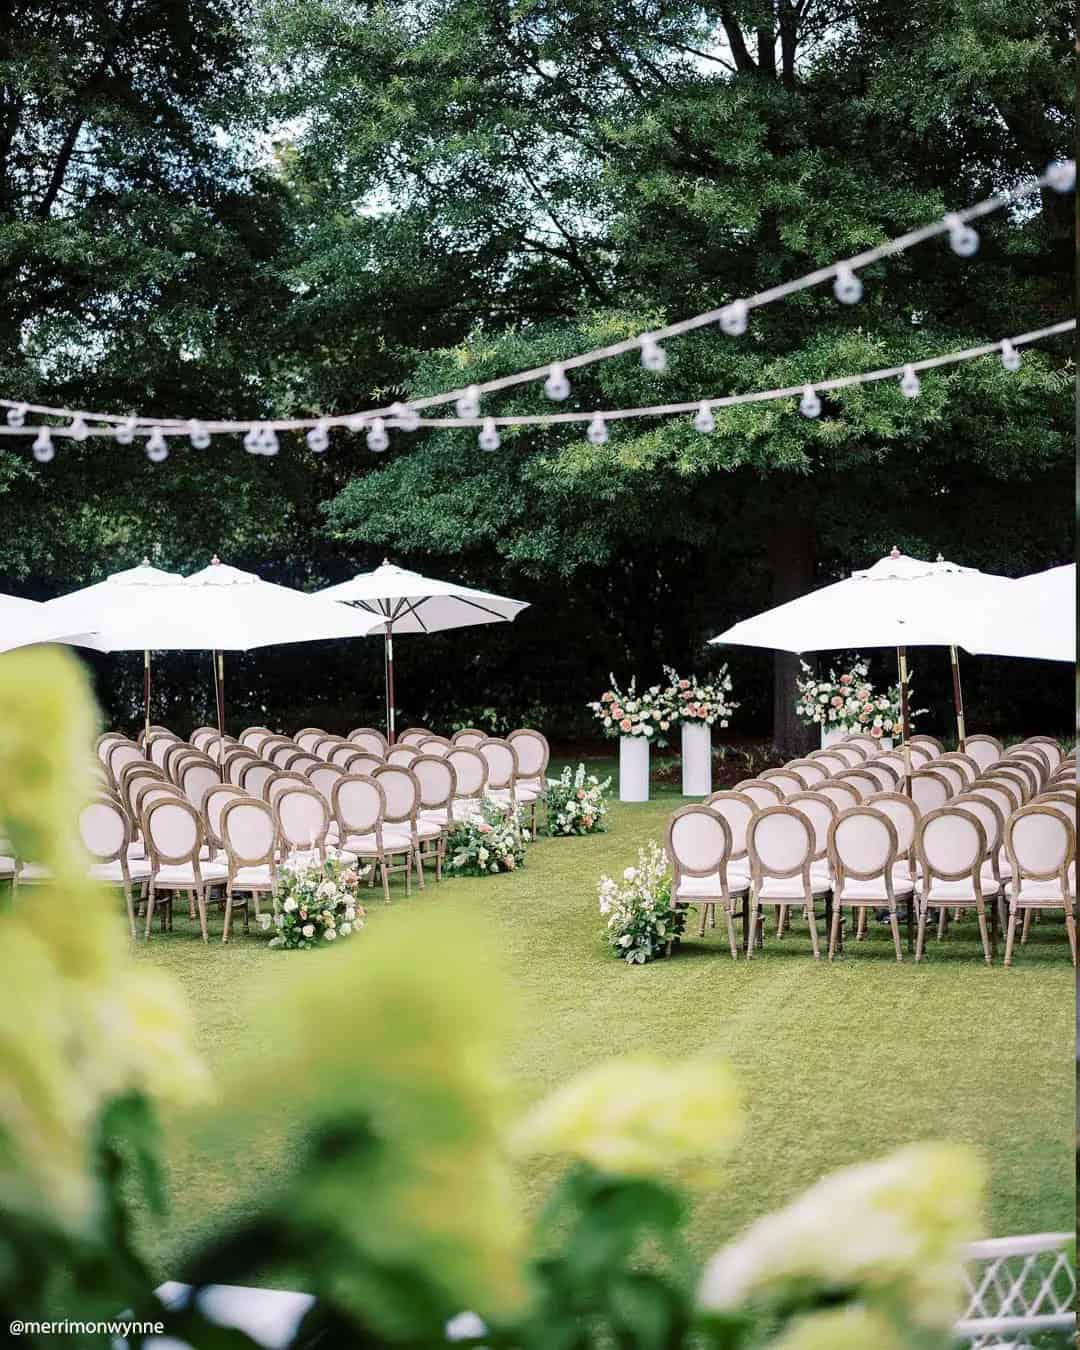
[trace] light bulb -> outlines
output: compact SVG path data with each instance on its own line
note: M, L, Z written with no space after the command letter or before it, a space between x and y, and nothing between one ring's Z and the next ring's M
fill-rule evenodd
M135 418L128 418L126 421L118 425L114 433L114 438L118 444L126 446L133 444L136 426Z
M834 282L834 293L838 301L847 304L857 303L863 295L863 285L860 279L850 267L843 264L837 267Z
M1056 161L1049 164L1045 172L1046 180L1051 188L1061 194L1073 190L1075 186L1075 160L1071 160Z
M570 386L562 366L554 363L550 368L548 375L543 387L546 396L553 401L561 401L566 399L570 392Z
M955 253L960 256L972 256L978 251L980 244L980 239L977 231L960 220L959 216L954 213L950 213L943 219L948 229L950 246Z
M210 434L201 423L193 419L189 424L189 439L192 446L197 449L205 449L212 443Z
M479 415L480 399L480 389L475 385L470 385L457 399L455 404L457 416L463 419L470 419L475 418Z
M601 414L596 414L587 427L587 438L592 445L597 446L605 444L608 440L608 433L605 421Z
M722 331L731 336L739 336L746 332L749 311L745 301L739 299L732 302L720 312L719 322Z
M498 449L500 445L500 437L493 418L486 418L478 437L478 444L481 449L487 451L493 451Z
M418 429L420 421L420 413L414 408L401 402L397 402L391 406L390 413L402 430L410 434Z
M707 402L701 401L693 419L693 426L699 432L705 434L711 433L715 428L715 419Z
M667 363L666 353L651 336L646 335L641 340L641 363L644 368L655 373L661 373L666 369Z
M900 388L905 397L913 399L919 396L921 386L919 377L913 366L905 364L900 382Z
M85 421L81 415L76 415L73 419L68 430L68 434L70 438L76 441L81 442L86 440L88 435L88 429Z
M1021 362L1021 355L1010 340L1006 339L1001 342L1001 361L1004 368L1011 373L1019 369Z
M260 444L260 429L253 425L248 429L243 438L243 447L250 453L256 454L261 453Z
M265 456L275 456L279 450L279 442L276 430L269 426L263 426L258 438L258 452Z
M316 453L325 452L329 446L329 435L327 426L325 422L320 421L306 433L306 441L310 450Z
M383 419L375 417L367 436L367 445L370 450L377 453L385 451L389 445L389 439Z
M8 425L14 428L21 428L24 424L28 405L20 404L9 408L6 414L6 420Z
M145 448L145 454L152 463L160 463L168 457L169 451L167 443L160 427L154 427L147 440Z
M360 414L356 414L349 417L346 424L351 432L355 433L359 433L365 430L367 425L365 417Z
M32 450L34 457L38 462L47 463L53 459L55 454L55 448L52 441L49 428L41 427L38 432L32 445Z
M813 387L808 385L805 388L799 404L799 411L808 418L817 418L822 410L820 400Z

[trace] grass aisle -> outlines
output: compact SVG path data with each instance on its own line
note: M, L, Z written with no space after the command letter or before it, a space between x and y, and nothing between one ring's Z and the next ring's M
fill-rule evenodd
M984 967L973 922L962 925L919 966L895 963L887 927L871 923L870 937L833 966L813 963L802 922L778 944L770 929L763 955L732 963L721 925L698 940L693 916L687 939L674 959L631 969L604 946L594 887L601 872L622 872L648 837L660 839L677 797L668 792L648 805L614 805L609 833L584 839L539 840L516 875L451 881L406 900L400 886L390 908L373 902L361 941L372 944L405 911L450 908L467 931L487 930L504 961L520 1000L517 1021L508 1034L507 1067L523 1104L596 1060L639 1049L678 1057L707 1049L728 1055L738 1070L750 1118L744 1145L727 1166L725 1184L696 1206L690 1240L702 1255L759 1215L787 1201L824 1172L922 1137L961 1139L982 1147L992 1173L990 1228L995 1235L1072 1227L1073 975L1061 924L1038 924L1012 970ZM200 1045L219 1075L238 1059L272 1053L258 1027L241 1021L248 993L291 961L320 958L267 952L261 935L203 948L194 925L178 912L174 934L154 937L136 956L169 968L182 983L196 1012ZM199 1153L180 1120L166 1122L176 1211L165 1230L149 1238L157 1272L176 1277L185 1250L209 1223L237 1210L287 1163L281 1135L252 1139L246 1156L223 1158ZM526 1204L537 1208L553 1180L555 1170L540 1167L521 1177ZM438 953L419 949L416 958L437 967Z

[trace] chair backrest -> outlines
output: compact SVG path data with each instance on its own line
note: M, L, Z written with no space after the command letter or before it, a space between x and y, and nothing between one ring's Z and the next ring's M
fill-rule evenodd
M950 796L955 795L964 790L969 784L969 780L964 770L959 767L953 762L942 757L938 758L929 762L926 767L934 772L948 784L950 791Z
M177 786L165 780L143 782L133 790L132 802L133 806L132 817L141 829L144 814L149 804L153 801L164 799L185 799Z
M193 762L216 764L211 758L184 741L169 749L166 753L164 764L166 773L177 785L181 784L183 772L186 766Z
M128 741L127 737L118 732L104 732L97 737L95 743L95 749L102 762L107 766L109 753L115 745Z
M421 752L413 744L409 745L395 745L387 754L384 763L407 767L416 759Z
M1050 777L1050 765L1049 760L1042 747L1034 747L1024 746L1010 751L1004 762L1012 762L1020 764L1030 765L1036 777L1038 786L1043 783Z
M119 782L121 772L128 764L137 763L154 763L146 758L137 745L129 741L121 741L112 745L108 751L107 766L115 781ZM159 768L159 763L153 766Z
M920 733L909 737L909 744L923 744L929 749L935 757L940 756L944 750L944 746L942 742L936 738L924 733Z
M346 738L332 734L328 734L320 739L315 745L310 748L310 752L321 760L328 762L331 754L336 747L344 743Z
M279 750L286 746L292 749L296 748L290 738L275 734L264 739L260 744L255 752L262 758L277 763L275 756Z
M132 786L136 781L146 779L154 779L158 781L167 781L164 771L146 760L141 759L125 764L119 775L117 786L122 796L126 799L131 795Z
M379 767L371 776L382 788L385 798L385 813L384 818L386 823L407 823L414 825L419 808L421 793L419 781L407 766L386 764Z
M180 772L180 787L186 797L200 811L205 793L212 787L221 783L221 775L217 766L210 761L186 763Z
M440 809L449 806L456 794L456 773L449 759L437 756L419 755L409 766L420 784L420 809Z
M339 778L333 786L331 797L332 810L343 837L378 833L386 813L386 798L382 787L378 781L372 777L346 774Z
M290 771L279 770L266 779L263 789L263 797L273 805L281 792L287 788L312 788L313 786L309 778L301 774L297 774Z
M1077 822L1077 804L1075 794L1056 792L1046 792L1033 799L1032 804L1042 804L1056 810L1072 823L1075 829Z
M735 784L733 791L746 795L760 808L781 803L785 797L779 785L770 780L759 778L751 778L739 782Z
M809 822L813 831L814 843L812 861L818 861L827 857L828 829L840 809L831 797L823 795L819 790L812 789L803 793L795 794L785 801L786 806L801 813Z
M264 726L252 726L243 730L238 738L240 745L258 752L264 741L275 734L270 729Z
M191 744L205 753L209 752L208 748L217 738L219 734L215 726L200 726L192 731L189 739Z
M218 784L207 791L204 796L201 811L208 841L216 849L224 849L224 843L221 830L221 818L225 805L230 801L246 799L252 795L231 784Z
M978 764L981 773L1003 756L1004 750L1001 740L983 733L965 737L965 753Z
M846 737L843 743L847 745L851 745L862 748L868 758L879 753L881 747L876 739L867 734L855 733Z
M363 752L363 747L350 740L345 740L331 749L327 759L330 763L344 768L355 755Z
M300 748L308 753L312 754L316 745L329 734L325 729L313 727L305 727L296 732L293 739Z
M266 865L272 867L274 863L277 843L277 824L273 810L268 803L250 796L242 796L225 802L220 814L220 837L232 868L249 867Z
M271 762L258 759L242 763L239 770L240 778L239 786L252 795L262 797L266 782L279 771Z
M988 796L972 790L952 799L949 805L966 811L977 818L982 826L986 840L987 854L991 861L995 861L998 850L1003 846L1005 818L999 805Z
M1038 735L1029 738L1025 741L1025 745L1041 750L1047 757L1052 771L1057 768L1063 758L1063 752L1058 742L1051 737Z
M287 850L312 850L324 855L326 836L331 820L329 804L323 796L307 783L302 786L293 781L282 785L275 795L272 804L279 834Z
M780 878L799 876L808 884L810 863L815 853L815 833L811 822L798 810L786 804L769 807L755 813L748 828L747 842L752 874L757 884L769 876Z
M832 744L828 749L829 753L836 755L843 759L847 767L855 767L869 757L864 747L847 741Z
M450 738L451 744L474 748L489 737L489 733L477 728L463 728L454 733Z
M518 776L518 764L515 750L509 742L498 738L488 738L476 748L488 765L488 774L487 787L492 790L501 790L510 788Z
M1041 778L1035 766L1029 761L1022 758L1015 758L1007 756L993 765L992 772L995 777L1010 776L1020 784L1025 800L1036 794L1041 786Z
M886 884L891 884L891 869L897 860L898 844L896 828L889 817L874 807L863 803L839 813L829 829L829 858L840 889L846 876L864 880L885 877Z
M980 779L970 786L964 796L968 797L977 796L989 801L997 807L1003 821L1023 803L1014 783ZM1004 847L1004 833L999 843Z
M914 838L921 813L916 803L908 796L898 791L886 790L866 798L866 804L882 812L891 820L896 830L898 859L913 857Z
M890 791L897 786L902 775L891 762L886 762L880 757L876 757L866 762L857 772L869 775L876 783L879 791Z
M738 790L725 790L712 793L703 800L703 805L723 816L728 826L730 834L729 859L735 861L747 856L746 836L750 820L758 809L762 809L752 796ZM776 800L772 799L765 805L776 805Z
M897 782L905 776L906 768L903 753L895 750L886 752L874 758L873 763L877 765L884 765L893 769L897 776Z
M224 780L239 785L243 780L243 772L247 766L258 761L259 757L255 751L241 746L235 746L227 748L219 760Z
M291 760L298 754L305 753L291 741L273 747L267 757L281 769L287 769Z
M796 770L785 767L765 770L760 775L761 779L774 784L778 787L785 798L796 792L805 791L809 785L808 781Z
M147 738L143 748L148 758L160 767L164 767L164 759L167 751L175 744L180 744L179 738L171 733L158 732Z
M911 759L913 769L924 767L937 757L936 750L922 743L913 743L908 741L908 753Z
M673 870L673 891L677 886L681 876L718 876L718 893L726 892L726 865L731 855L731 833L726 819L711 808L702 804L691 804L674 812L669 821L667 833L667 851Z
M396 744L406 744L413 745L418 748L426 740L434 734L428 729L420 727L409 727L396 738Z
M865 764L858 768L847 770L836 776L835 781L849 784L864 798L881 790L881 786L877 779L868 772Z
M539 731L529 728L520 728L511 732L506 739L513 747L517 755L519 776L525 781L544 780L550 759L550 750L547 740ZM457 733L453 739L455 744L462 744L460 737L474 735L472 729Z
M836 805L838 811L858 804L862 799L860 791L853 785L838 778L831 778L817 787L816 792L830 800Z
M300 750L287 763L286 767L288 771L307 775L311 769L324 763L314 756Z
M475 749L464 747L455 747L444 757L454 770L456 778L456 797L460 799L472 799L482 797L487 783L487 765L483 756Z
M453 747L451 742L445 737L429 736L418 742L410 742L410 748L416 749L420 753L431 755L439 755L445 757ZM473 746L468 748L479 748L480 741Z
M988 858L988 843L981 821L975 813L951 803L926 814L920 821L916 834L916 851L926 879L935 876L947 881L972 879L977 887L982 864Z
M1014 877L1024 876L1038 880L1060 878L1065 882L1065 872L1068 865L1075 857L1075 830L1071 822L1051 806L1029 804L1014 812L1006 824L1006 847L1013 866Z
M919 769L911 775L911 796L922 814L943 806L954 793L952 785L947 778L935 769Z
M386 736L376 728L370 727L358 727L350 731L347 738L355 748L363 750L379 758L385 758L390 747ZM402 743L405 738L400 738L398 743Z
M320 762L305 775L310 784L328 801L332 801L332 795L335 785L345 775L346 771L340 767Z
M123 809L110 797L98 795L85 804L79 814L79 831L84 849L98 862L105 863L120 859L126 872L127 847L131 840L131 829Z
M853 755L848 757L835 753L831 748L814 751L806 761L821 765L827 775L831 776L841 772L852 766L858 757Z
M143 813L143 832L154 870L163 865L191 864L197 877L199 856L204 840L204 831L200 815L186 799L177 795L159 797L145 806Z
M835 772L819 761L808 758L801 758L790 761L782 767L787 770L793 772L806 783L807 788L812 788ZM834 771L842 771L841 767Z
M402 762L409 764L408 760L389 761L383 757L374 755L364 750L355 750L350 757L340 765L350 775L365 774L370 774L383 763L390 762Z

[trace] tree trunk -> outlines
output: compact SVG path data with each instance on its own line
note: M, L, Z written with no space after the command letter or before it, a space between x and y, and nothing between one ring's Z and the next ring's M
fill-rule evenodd
M814 587L815 539L813 525L813 505L804 499L811 494L805 492L801 503L797 492L787 488L776 501L777 515L770 537L770 558L772 577L772 602L774 606L796 598ZM796 681L800 673L799 656L793 653L777 652L774 657L773 748L787 759L804 753L813 748L816 739L813 729L800 725L795 716Z

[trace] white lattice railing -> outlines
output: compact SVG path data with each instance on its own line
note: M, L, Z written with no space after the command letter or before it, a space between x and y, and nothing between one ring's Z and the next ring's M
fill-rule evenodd
M1073 1234L1051 1233L983 1240L968 1247L969 1266L965 1278L968 1302L964 1317L955 1327L956 1335L968 1350L991 1350L995 1347L1024 1350L1036 1335L1052 1332L1064 1333L1075 1332L1076 1275L1072 1257L1066 1246L1072 1242Z

